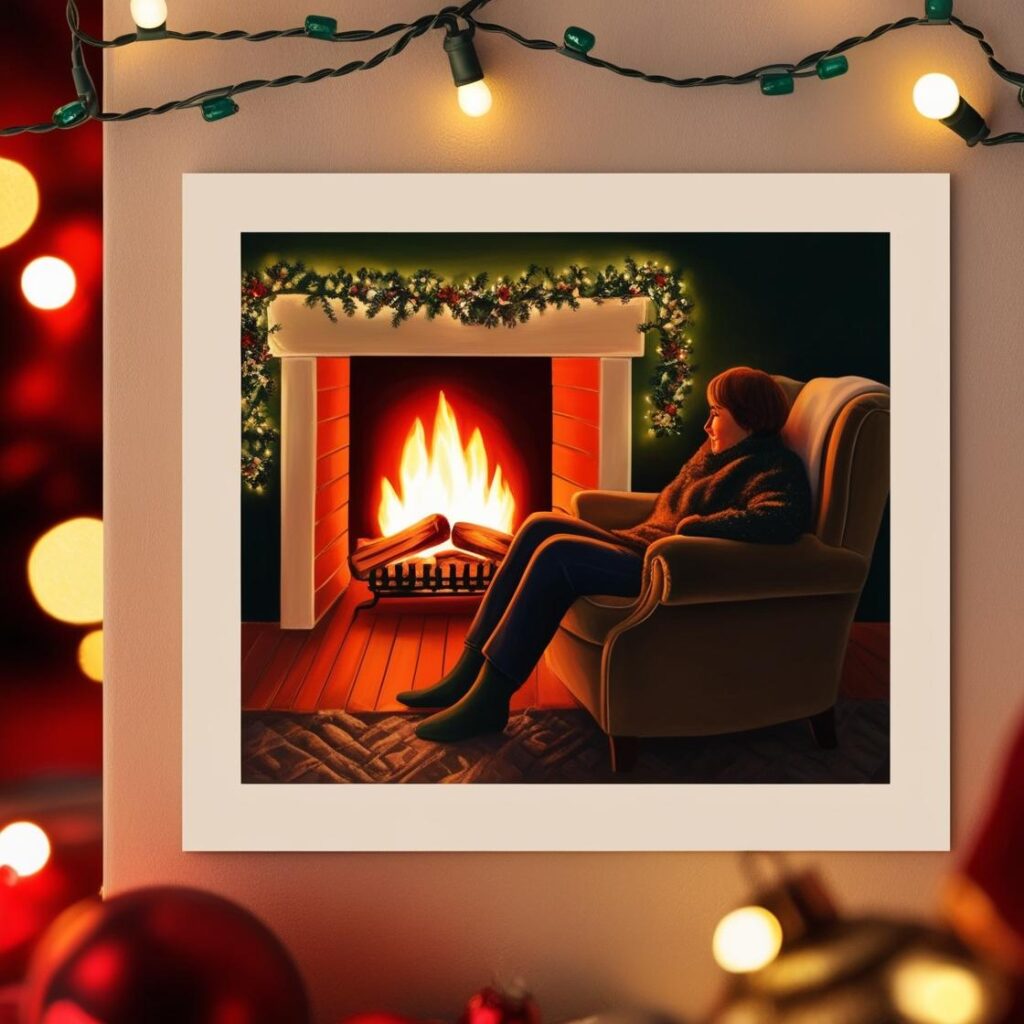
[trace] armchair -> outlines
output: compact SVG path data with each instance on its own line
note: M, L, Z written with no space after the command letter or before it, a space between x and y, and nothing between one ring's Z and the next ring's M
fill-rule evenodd
M889 490L889 393L885 386L856 377L799 382L777 377L792 405L782 437L806 461L815 505L814 530L792 544L772 545L673 535L653 543L646 552L641 592L637 598L584 597L568 611L544 656L551 667L609 737L613 770L628 770L640 737L698 736L750 729L806 717L820 745L835 746L834 709L852 621L866 577ZM653 505L656 494L582 490L573 497L572 514L606 528L626 527L643 521Z

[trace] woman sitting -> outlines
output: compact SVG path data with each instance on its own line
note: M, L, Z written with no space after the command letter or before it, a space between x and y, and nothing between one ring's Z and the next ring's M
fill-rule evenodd
M715 377L706 389L710 412L704 428L709 437L659 495L648 518L632 528L607 530L562 513L544 512L529 516L516 534L470 626L460 660L445 677L429 689L400 693L397 699L412 708L447 708L423 721L416 729L418 737L439 741L454 741L505 728L511 696L527 680L555 633L563 616L578 598L585 595L639 596L645 551L652 542L673 534L763 543L791 543L810 527L811 494L802 460L782 443L779 433L788 415L788 403L781 388L768 373L738 366Z

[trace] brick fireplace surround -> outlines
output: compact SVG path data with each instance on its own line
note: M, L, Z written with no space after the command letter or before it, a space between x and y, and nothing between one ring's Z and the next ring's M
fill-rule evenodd
M287 629L311 629L344 592L348 584L349 414L349 356L547 356L552 358L552 457L551 508L567 512L573 491L590 488L630 489L631 393L631 359L643 355L645 339L636 327L648 317L647 301L597 304L585 301L578 311L552 309L513 329L466 326L450 319L415 317L395 331L387 318L339 317L336 324L297 296L279 296L271 306L271 350L282 362L281 485L281 627Z

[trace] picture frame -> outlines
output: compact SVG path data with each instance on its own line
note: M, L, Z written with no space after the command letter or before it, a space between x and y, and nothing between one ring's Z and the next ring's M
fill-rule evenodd
M197 174L183 177L182 549L183 569L183 850L327 850L390 851L493 850L948 850L949 839L949 179L941 174L796 175L792 174L259 175ZM646 784L404 786L246 784L240 774L239 655L241 555L238 472L238 294L241 236L250 232L579 232L883 232L889 236L891 406L891 776L882 785Z

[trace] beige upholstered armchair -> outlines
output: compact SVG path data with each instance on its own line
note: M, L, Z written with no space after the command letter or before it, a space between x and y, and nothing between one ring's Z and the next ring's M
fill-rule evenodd
M815 503L814 531L792 544L772 545L674 535L657 541L647 551L641 592L638 598L589 597L578 600L565 617L546 654L547 662L610 738L613 770L627 770L640 737L724 734L806 717L820 745L835 746L834 710L851 624L868 571L889 488L889 392L885 386L860 378L819 378L806 384L779 377L792 405L782 438L805 460ZM581 490L573 499L573 513L606 529L634 525L647 516L656 494Z

